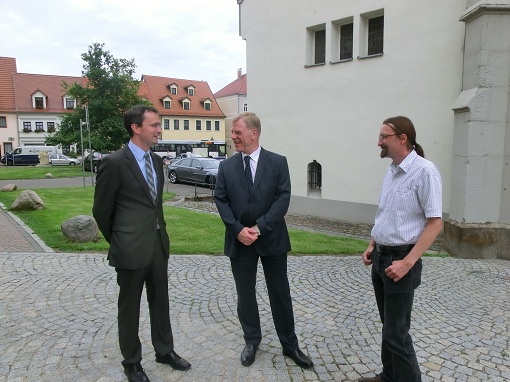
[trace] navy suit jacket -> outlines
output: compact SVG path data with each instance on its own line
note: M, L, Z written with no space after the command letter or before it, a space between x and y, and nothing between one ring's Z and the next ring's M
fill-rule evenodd
M224 254L229 257L235 257L244 246L236 237L244 227L251 227L257 224L261 235L252 245L260 256L275 255L287 253L291 248L285 217L289 206L291 193L291 184L287 161L285 157L268 151L262 148L260 153L252 191L250 196L244 173L242 155L238 153L220 163L214 197L218 210L226 228Z
M162 195L164 183L163 163L160 157L151 153L152 160L157 176L157 201L153 202L147 182L131 150L126 146L103 159L97 175L93 209L93 215L101 232L110 245L108 255L109 265L123 269L134 270L142 269L151 261L156 241L161 239L167 259L169 254L169 240L164 219L162 205ZM158 224L160 228L156 230Z

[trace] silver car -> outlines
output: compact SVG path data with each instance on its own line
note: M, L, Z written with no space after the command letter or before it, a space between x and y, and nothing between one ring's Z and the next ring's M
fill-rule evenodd
M48 159L49 163L53 166L60 165L66 165L73 166L78 165L81 163L79 159L71 158L65 155L61 154L50 154Z
M188 182L201 185L207 185L212 187L215 185L220 161L212 158L184 158L174 162L168 166L168 177L171 183Z

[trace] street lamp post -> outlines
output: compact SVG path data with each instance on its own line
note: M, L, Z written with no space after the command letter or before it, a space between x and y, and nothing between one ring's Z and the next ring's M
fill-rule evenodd
M84 154L83 137L83 125L87 123L82 121L80 118L80 133L81 145L82 163L82 173L83 183L84 189L86 185L85 182L84 158Z

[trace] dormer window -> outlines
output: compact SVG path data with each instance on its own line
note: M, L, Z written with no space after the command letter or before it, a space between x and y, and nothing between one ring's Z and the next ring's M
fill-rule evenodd
M190 85L187 89L188 95L190 96L194 96L194 92L195 88L194 87Z
M204 109L210 111L212 107L212 103L210 99L208 98L206 99L201 101L201 102L203 105Z
M177 85L175 84L170 84L172 85L168 85L168 88L171 94L176 95L177 93Z
M75 109L76 105L76 100L71 98L67 98L65 99L66 105L66 109Z
M37 109L45 109L47 106L47 98L45 94L40 91L37 91L31 95L32 101L32 106Z
M44 98L42 97L35 97L34 100L35 104L35 108L39 109L43 109L44 107Z
M189 99L188 98L184 98L186 99L181 100L182 106L184 110L190 110L190 103L191 103Z
M172 105L172 98L168 96L166 96L160 100L163 105L164 109L171 109Z

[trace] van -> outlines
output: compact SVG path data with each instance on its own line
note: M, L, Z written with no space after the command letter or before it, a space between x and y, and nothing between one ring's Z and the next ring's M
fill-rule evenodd
M3 156L0 160L3 164L10 165L37 165L39 162L39 152L44 151L48 152L48 154L53 153L57 153L57 149L56 146L21 146L23 147L18 147L9 153Z

